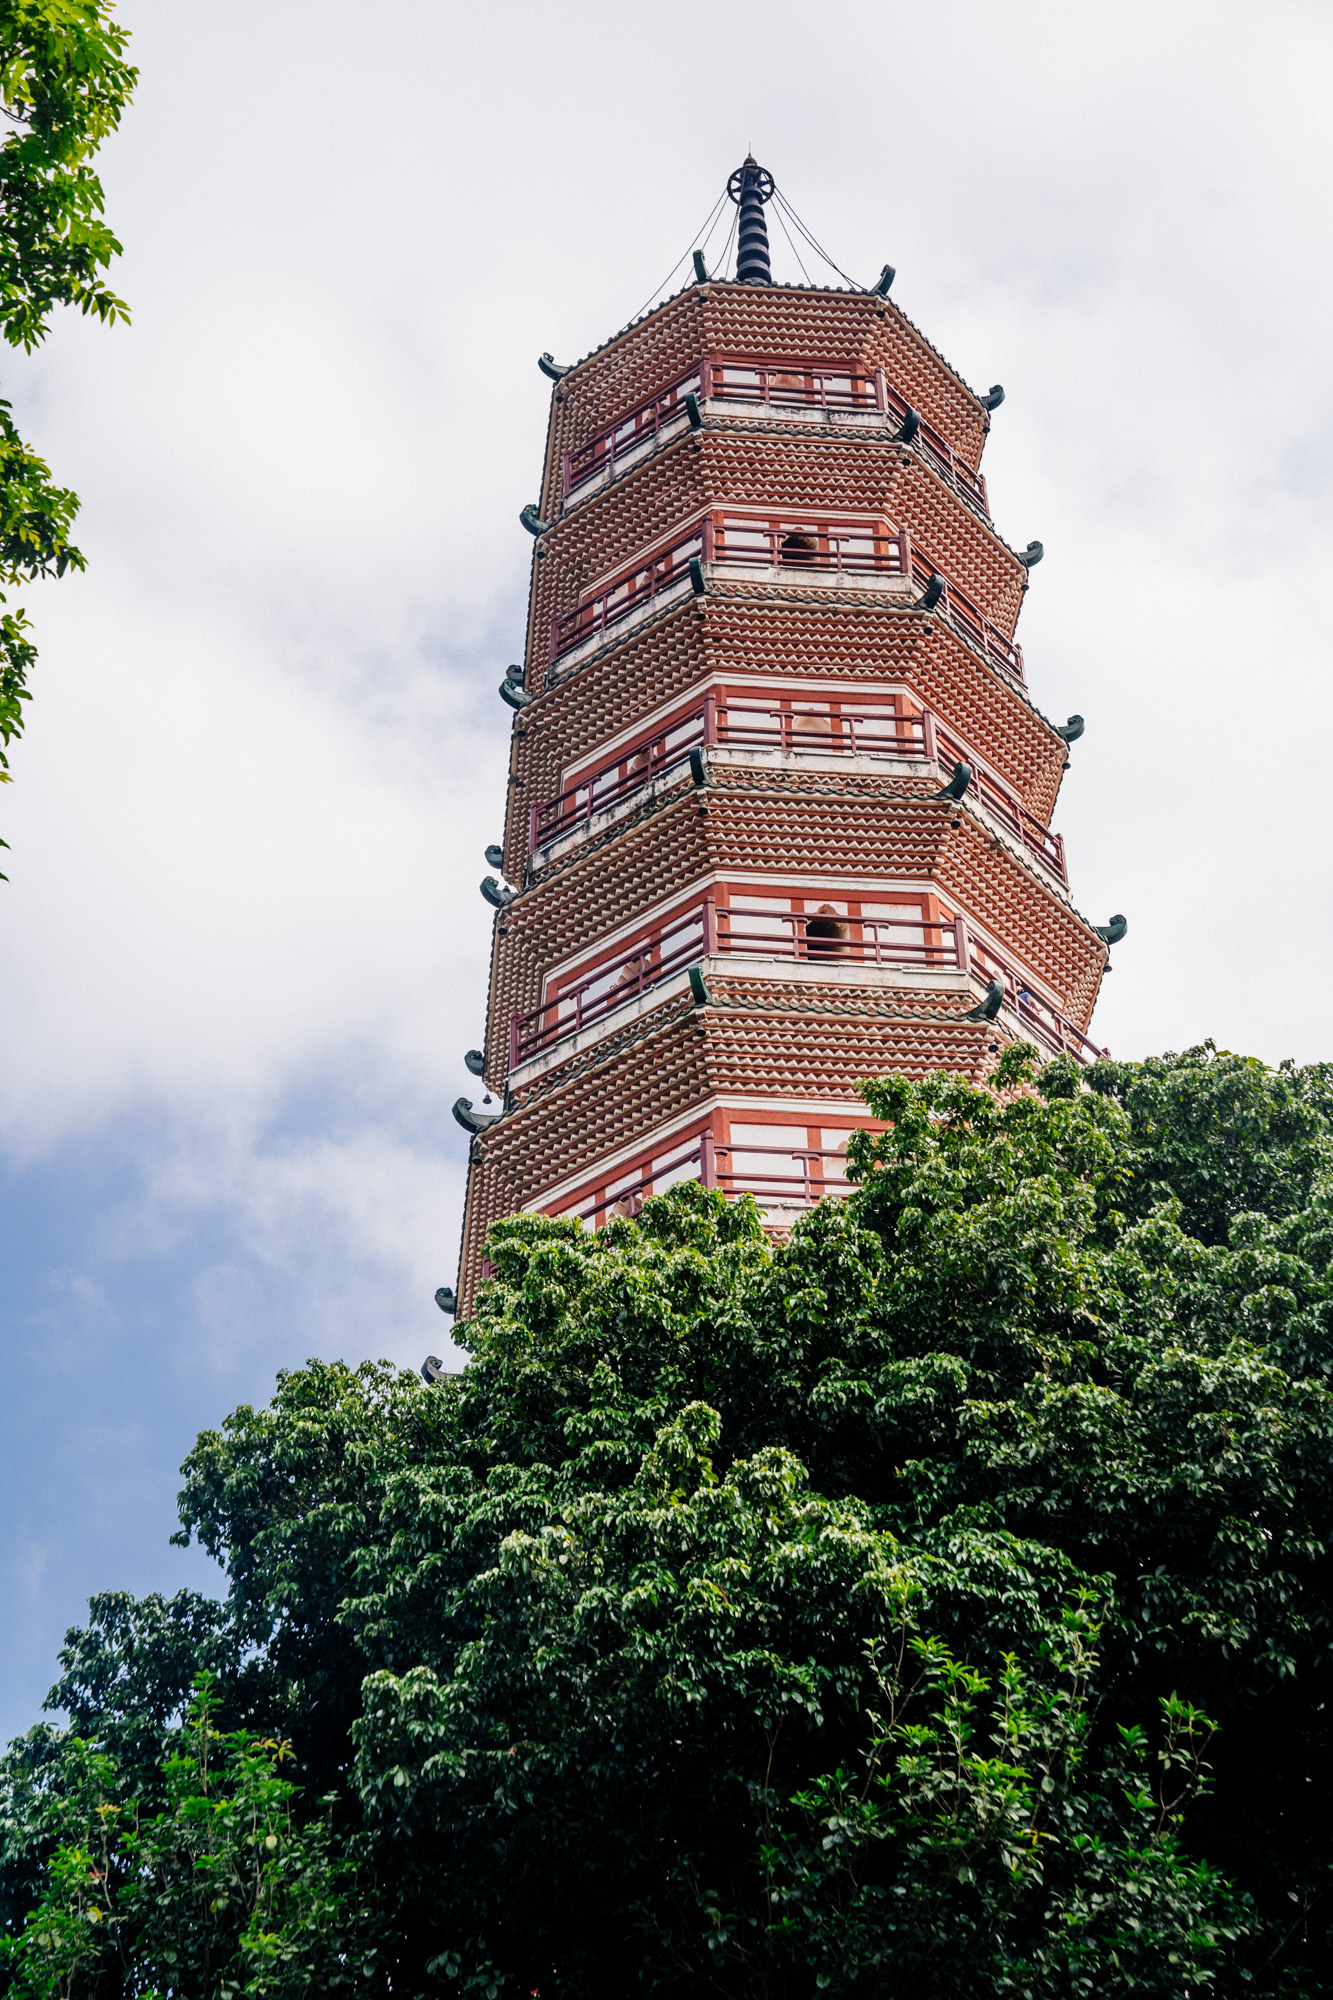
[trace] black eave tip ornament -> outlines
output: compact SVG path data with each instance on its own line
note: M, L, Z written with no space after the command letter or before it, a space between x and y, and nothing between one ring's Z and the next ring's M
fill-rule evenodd
M535 537L543 536L554 525L541 519L536 503L528 503L520 512L520 522L529 533Z
M493 876L486 876L480 884L480 892L485 900L496 909L503 909L515 898L517 891L506 885L502 887Z
M929 795L929 802L959 802L967 792L973 775L972 767L966 762L961 760L954 765L950 779L943 788L933 795Z
M1082 737L1085 727L1084 718L1077 713L1069 716L1065 725L1054 725L1054 733L1068 745Z
M469 1049L464 1056L464 1064L470 1073L478 1077L484 1077L485 1065L485 1055L483 1051L475 1049Z
M985 995L978 1005L963 1015L962 1019L991 1022L995 1020L1005 997L1004 982L998 978L991 978Z
M1028 570L1036 566L1044 557L1044 546L1040 541L1033 539L1023 551L1017 553L1017 560Z
M917 601L917 608L928 612L933 610L942 598L945 587L945 579L939 571L932 571L921 596Z
M435 1302L441 1311L451 1315L455 1314L457 1305L455 1292L452 1288L441 1286L434 1294Z
M487 846L484 851L484 858L490 867L502 871L504 863L504 851L501 845L493 843Z
M433 1385L443 1380L447 1372L440 1357L428 1355L422 1365L420 1371L423 1378L429 1385Z
M503 700L513 709L520 710L527 706L535 697L525 689L525 669L519 665L511 665L506 671L505 679L500 685L498 690Z
M1114 914L1106 926L1095 926L1096 933L1109 946L1119 943L1127 933L1127 918L1122 914Z
M987 393L979 397L980 404L989 412L996 410L1005 400L1005 392L1003 386L995 383Z
M541 372L554 382L558 382L570 372L570 365L562 365L555 362L548 351L539 356L538 365Z
M896 269L890 264L886 263L883 267L879 278L873 286L869 288L870 294L886 298L896 277Z
M487 1130L500 1121L501 1113L487 1113L475 1110L471 1100L461 1097L452 1106L453 1117L460 1126L474 1136Z

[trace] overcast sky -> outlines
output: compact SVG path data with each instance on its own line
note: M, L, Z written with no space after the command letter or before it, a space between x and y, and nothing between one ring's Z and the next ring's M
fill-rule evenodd
M1333 23L1326 0L1080 5L1061 0L801 5L446 4L446 0L121 0L142 84L103 170L133 327L107 331L67 315L40 357L6 356L1 387L58 478L78 489L88 573L30 594L42 651L28 731L0 800L10 886L0 889L5 1386L0 1434L0 1731L35 1720L61 1636L95 1588L213 1587L204 1561L168 1548L179 1464L195 1435L311 1353L418 1361L448 1341L431 1293L455 1273L465 1148L448 1112L482 1029L489 917L476 888L500 825L509 716L494 687L521 646L530 543L516 516L537 491L548 395L536 354L576 359L650 299L750 147L837 262L861 283L896 264L895 299L974 386L1006 385L985 463L997 524L1012 544L1046 543L1021 626L1033 698L1052 717L1087 716L1059 812L1077 904L1094 922L1129 915L1094 1031L1124 1057L1214 1039L1270 1061L1330 1056L1329 541L1333 391L1329 136ZM775 230L775 275L801 275Z

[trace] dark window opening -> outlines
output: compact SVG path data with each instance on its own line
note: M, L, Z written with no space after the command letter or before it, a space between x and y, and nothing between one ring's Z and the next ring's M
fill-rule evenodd
M845 950L849 933L847 923L841 920L833 906L825 904L806 920L804 932L810 956L837 956Z
M793 533L784 537L780 546L780 558L783 563L794 564L810 564L814 562L818 553L818 545L813 537L800 533Z

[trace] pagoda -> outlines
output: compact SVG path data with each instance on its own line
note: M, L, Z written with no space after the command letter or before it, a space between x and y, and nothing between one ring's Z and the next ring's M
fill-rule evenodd
M945 1068L979 1080L1014 1037L1086 1061L1101 1053L1086 1037L1109 950L1125 921L1094 927L1070 900L1063 842L1049 825L1079 717L1057 727L1033 705L1015 629L1039 543L1015 552L994 529L980 460L1001 388L975 393L890 300L891 268L870 291L773 283L764 210L774 182L751 158L730 181L739 221L735 278L712 278L696 253L694 282L570 368L542 359L553 386L541 496L522 516L535 538L525 656L500 689L514 711L504 842L482 891L496 908L485 1046L467 1059L499 1103L489 1114L461 1098L454 1112L472 1135L457 1308L475 1300L489 1224L522 1209L578 1218L594 1229L683 1179L755 1197L769 1227L783 1230L812 1202L844 1192L848 1135L873 1122L857 1090L864 1078Z

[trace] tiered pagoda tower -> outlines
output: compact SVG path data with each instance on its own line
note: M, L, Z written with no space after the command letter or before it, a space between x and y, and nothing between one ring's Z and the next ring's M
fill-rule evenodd
M944 1067L981 1078L1008 1038L1091 1057L1087 1030L1118 919L1099 931L1071 903L1062 840L1049 826L1077 717L1058 729L1033 706L1015 628L1038 543L1016 554L993 528L980 461L998 390L974 393L887 297L892 272L870 293L771 283L763 210L769 179L750 160L732 181L741 204L738 278L697 280L567 371L556 368L541 497L524 521L536 536L524 667L502 689L515 711L501 884L487 890L497 904L483 1073L503 1115L455 1107L473 1138L457 1302L475 1298L488 1224L523 1208L600 1223L687 1176L728 1191L752 1190L774 1227L845 1184L842 1158L851 1129L872 1123L857 1088L867 1076Z

